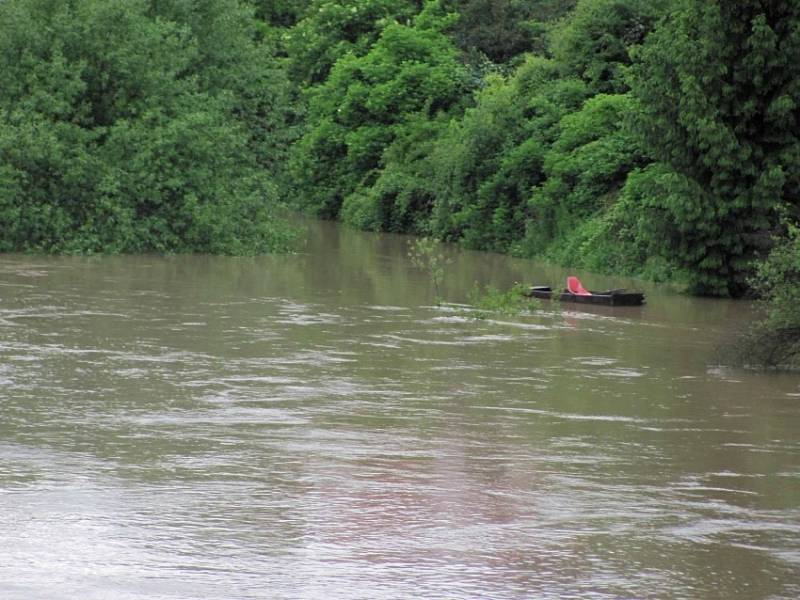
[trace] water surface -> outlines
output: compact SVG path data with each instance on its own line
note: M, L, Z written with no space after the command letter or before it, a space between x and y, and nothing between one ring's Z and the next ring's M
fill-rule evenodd
M461 307L474 283L555 283L566 275L557 269L496 255L453 251L443 292L450 305L435 307L427 278L407 261L405 238L357 233L323 223L310 225L309 245L300 255L258 258L162 257L50 258L0 255L0 597L12 599L277 598L795 598L800 596L800 378L796 375L760 374L717 367L716 348L745 325L752 312L747 304L687 298L669 290L647 289L649 303L642 308L576 308L547 305L522 318L471 319ZM587 287L621 287L632 283L581 274Z

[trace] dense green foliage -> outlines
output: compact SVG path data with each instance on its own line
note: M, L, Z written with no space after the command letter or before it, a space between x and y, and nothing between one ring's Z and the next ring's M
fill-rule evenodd
M547 48L546 37L553 23L574 8L576 0L443 0L442 5L447 11L460 15L452 30L454 41L466 54L471 59L475 60L475 54L479 53L495 63L504 63L512 60L526 52L544 52Z
M642 43L653 28L656 20L669 4L668 0L596 0L580 2L569 18L560 22L551 34L550 50L566 76L576 75L586 82L593 93L624 93L629 89L625 76L625 70L631 63L630 49Z
M268 173L280 144L268 129L285 129L281 114L286 80L277 70L257 66L269 63L265 48L254 43L254 24L248 8L233 0L189 4L179 1L114 3L97 0L21 0L0 5L0 251L92 252L191 251L237 253L281 249L290 241L287 227L274 219L275 190Z
M757 365L772 367L800 367L800 229L789 225L787 234L779 238L766 260L759 264L751 281L753 288L759 293L765 317L752 327L739 347L739 362L753 366Z
M767 325L776 330L792 328L800 328L800 230L795 226L789 226L787 234L779 239L766 260L760 264L752 281L753 285L767 305L768 314Z
M295 149L294 169L304 196L317 213L323 216L337 216L341 208L348 214L359 214L357 222L374 225L380 206L354 207L352 203L363 204L366 189L372 187L380 175L383 152L391 146L407 121L419 113L431 118L448 109L462 98L465 88L465 76L457 61L457 50L436 26L389 23L369 51L361 57L351 52L337 61L326 81L309 92L309 130ZM361 215L365 211L376 214L372 216Z
M545 158L557 134L558 124L564 115L579 108L586 97L586 86L577 79L560 79L556 64L546 59L532 57L522 65L511 79L495 77L476 96L476 105L466 111L462 119L451 124L448 131L437 144L432 160L436 166L435 178L437 193L431 224L432 229L437 235L453 240L461 239L468 247L504 251L524 237L526 225L530 220L527 205L533 187L543 181Z
M291 61L291 73L296 80L304 84L317 84L326 81L335 62L347 55L362 56L367 53L386 27L397 22L407 24L418 11L418 3L412 0L311 0L310 5L299 23L286 34L286 43Z
M298 191L304 205L323 216L339 218L361 227L403 231L428 231L443 239L460 240L470 247L528 254L541 252L581 220L609 205L596 202L621 188L628 171L642 163L640 147L621 127L631 100L612 96L582 106L598 92L627 92L622 71L630 62L627 46L640 42L655 17L654 3L631 0L599 0L579 3L572 19L546 28L560 43L552 45L559 60L520 56L514 52L536 48L532 39L517 46L503 46L515 36L496 33L558 16L573 7L570 3L473 2L428 2L412 24L385 23L378 38L375 31L341 41L348 48L324 81L313 86L313 78L302 76L310 102L307 133L294 149ZM491 69L491 60L512 59L521 65L503 77L501 65ZM486 57L482 76L473 59L476 52ZM572 197L563 207L560 194L568 188ZM341 47L327 39L326 48ZM587 164L593 167L590 173L580 172Z
M691 270L693 287L703 292L741 294L750 264L756 252L765 249L783 210L797 211L800 195L800 113L800 5L795 2L749 1L734 2L689 2L650 37L636 66L634 92L640 102L640 129L652 155L664 165L669 182L662 193L647 199L649 218L662 237L661 253Z
M252 0L255 7L255 15L259 20L276 27L289 27L295 24L303 16L309 5L309 0Z

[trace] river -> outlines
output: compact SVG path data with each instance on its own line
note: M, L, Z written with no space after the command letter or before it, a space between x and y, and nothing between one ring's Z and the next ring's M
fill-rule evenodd
M562 282L565 271L510 257L450 249L441 308L434 305L429 279L406 258L406 237L357 233L328 223L310 223L308 246L296 255L259 257L0 257L0 599L340 599L791 598L800 597L800 376L720 368L717 351L753 316L747 303L695 299L647 285L645 307L585 309L545 304L528 316L475 319L461 307L475 281L497 285ZM587 287L631 287L632 282L580 274Z

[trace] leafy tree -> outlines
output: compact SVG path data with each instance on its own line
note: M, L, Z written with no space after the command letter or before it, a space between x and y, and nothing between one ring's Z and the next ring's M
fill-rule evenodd
M441 0L446 9L458 14L459 18L453 28L453 33L456 44L468 54L475 52L481 53L495 63L505 63L526 52L544 53L546 49L546 34L550 24L568 13L576 5L574 0Z
M624 126L625 115L631 110L632 101L628 95L610 95L600 94L586 101L581 110L565 116L559 124L559 134L544 159L545 182L534 190L529 203L531 218L528 227L527 250L541 251L553 240L570 236L586 220L610 209L631 170L647 162L633 135Z
M473 248L506 251L524 236L527 216L527 200L533 187L542 181L544 156L557 135L556 127L563 116L577 109L586 97L586 87L578 80L560 79L558 65L546 59L534 57L528 60L508 79L495 77L476 95L476 106L467 110L462 120L454 123L438 143L432 158L436 168L436 200L433 212L432 229L438 236L452 240L462 239L467 246Z
M650 236L659 242L659 251L690 270L692 289L701 293L740 295L747 287L746 280L755 252L766 250L780 216L787 211L796 215L800 196L800 144L798 123L800 99L800 5L796 2L753 0L735 2L688 0L646 42L634 71L634 92L640 103L639 128L649 151L672 172L672 185L645 209L659 226Z
M398 232L427 233L427 225L436 196L435 180L436 174L436 163L431 159L437 143L447 127L447 116L443 113L431 116L425 110L408 115L401 126L395 127L395 138L383 154L381 160L382 167L374 183L360 188L346 198L341 211L341 220L358 228Z
M51 0L21 0L0 6L0 249L59 252L124 252L161 251L250 252L287 247L289 237L287 227L276 223L265 200L274 194L270 183L254 169L244 129L231 115L235 103L227 92L204 90L200 84L197 40L183 25L152 17L148 2L107 3L100 0L78 0L68 3Z
M310 4L310 0L252 0L252 3L255 7L255 14L257 18L265 21L274 27L286 28L290 27L297 23L304 14Z
M465 91L463 71L457 60L457 52L447 38L438 30L395 24L388 25L374 46L364 57L349 54L337 62L326 82L311 91L309 129L307 133L294 149L293 168L304 202L323 217L336 217L344 200L359 189L372 186L379 175L385 150L393 143L408 118L421 111L432 117L459 102Z
M675 181L675 174L656 163L631 170L618 194L612 193L598 199L598 211L583 220L575 222L574 228L546 250L548 255L556 261L595 272L643 276L655 281L685 281L685 274L675 260L660 251L661 241L668 235L669 223L655 207L655 200L681 189L680 182ZM527 241L535 248L536 240ZM613 135L624 134L624 130Z
M440 145L439 183L433 223L435 232L451 239L461 238L470 247L512 252L525 255L541 254L557 239L570 243L564 236L611 206L629 171L645 161L639 144L622 126L633 106L627 96L605 96L582 103L600 90L625 90L624 72L629 60L629 48L643 39L653 26L657 6L637 0L585 0L552 31L554 59L529 59L507 80L488 78L487 85L476 97L477 107L470 109Z
M580 0L574 12L550 33L550 49L555 60L562 65L568 75L576 75L586 81L593 93L623 93L629 90L625 75L626 67L631 64L630 50L643 42L646 36L652 29L658 17L662 16L670 0Z
M288 32L286 44L291 61L290 68L293 79L303 85L316 85L325 81L336 61L349 53L359 57L366 54L387 26L397 22L408 24L420 8L420 4L413 0L312 0L304 18Z
M299 118L285 66L276 56L278 52L270 40L257 41L258 33L252 5L236 0L149 0L150 15L188 28L194 45L193 57L186 70L198 78L201 90L227 103L231 117L240 123L249 136L249 149L261 167L269 173L274 173L285 164L287 147L297 138L295 123ZM271 3L270 7L279 12L286 10L286 4Z

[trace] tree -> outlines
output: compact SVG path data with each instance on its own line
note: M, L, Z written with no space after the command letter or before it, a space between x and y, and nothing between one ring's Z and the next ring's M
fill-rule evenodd
M398 22L408 24L421 7L413 0L313 0L304 17L288 32L286 44L291 61L290 68L293 79L301 85L316 85L325 81L336 61L349 53L359 57L366 54L388 25Z
M299 119L284 61L277 58L277 50L270 39L260 41L252 6L239 0L149 0L149 15L188 28L194 46L193 55L185 73L197 77L200 90L226 103L231 118L238 122L247 134L249 148L260 167L272 175L282 168L286 158L286 148L297 138L294 123ZM288 9L285 4L272 2L270 7L281 14Z
M402 124L395 128L395 137L381 157L381 167L373 184L361 187L345 198L340 215L343 221L358 228L406 233L427 233L428 222L436 196L436 161L432 158L438 141L447 129L449 116L445 113L431 115L422 110L406 116Z
M509 78L494 77L489 80L486 87L476 94L476 105L466 111L462 119L453 122L448 131L438 142L432 158L436 167L435 181L437 194L432 220L433 231L440 237L451 240L461 239L469 248L506 251L525 235L526 206L531 188L543 181L544 154L557 135L556 128L562 117L578 108L586 97L585 85L575 79L560 79L557 64L543 58L531 57Z
M308 132L295 147L293 153L293 172L304 203L322 217L336 218L347 197L374 184L383 166L382 157L395 140L399 131L411 116L422 111L433 119L439 111L446 111L461 100L466 89L464 73L457 60L457 51L440 30L395 24L387 26L372 49L364 56L349 54L338 61L326 82L310 91Z
M559 23L550 34L550 49L554 58L570 76L575 75L586 81L593 93L624 93L629 89L625 74L627 66L631 64L631 49L641 44L653 28L656 21L663 13L670 0L581 0L571 15Z
M284 28L290 27L297 23L307 9L309 4L309 0L251 0L256 9L256 17L263 20L272 26Z
M494 63L506 63L526 52L536 52L543 55L546 51L546 35L551 25L574 8L577 0L441 0L443 7L460 15L452 30L456 44L469 55L475 52L481 53Z
M668 192L650 201L644 211L653 215L652 222L661 224L651 237L660 237L660 252L689 270L694 292L738 296L745 291L754 255L766 251L782 214L787 212L797 217L800 196L800 3L785 1L748 0L736 2L688 0L646 42L634 68L634 94L639 99L638 128L650 153L673 173Z
M197 38L183 25L151 15L152 5L142 0L121 3L87 0L66 3L53 0L21 0L0 6L0 251L96 252L189 251L240 253L286 248L289 230L270 214L274 187L255 167L244 128L233 115L237 102L236 94L211 86L211 73L201 73Z
M559 134L545 156L543 166L545 181L533 190L529 203L531 217L528 225L527 242L528 249L540 252L555 240L568 241L585 221L609 210L631 171L647 162L636 140L624 125L625 115L631 111L632 99L627 95L613 95L599 94L586 101L580 110L564 116L559 123Z

